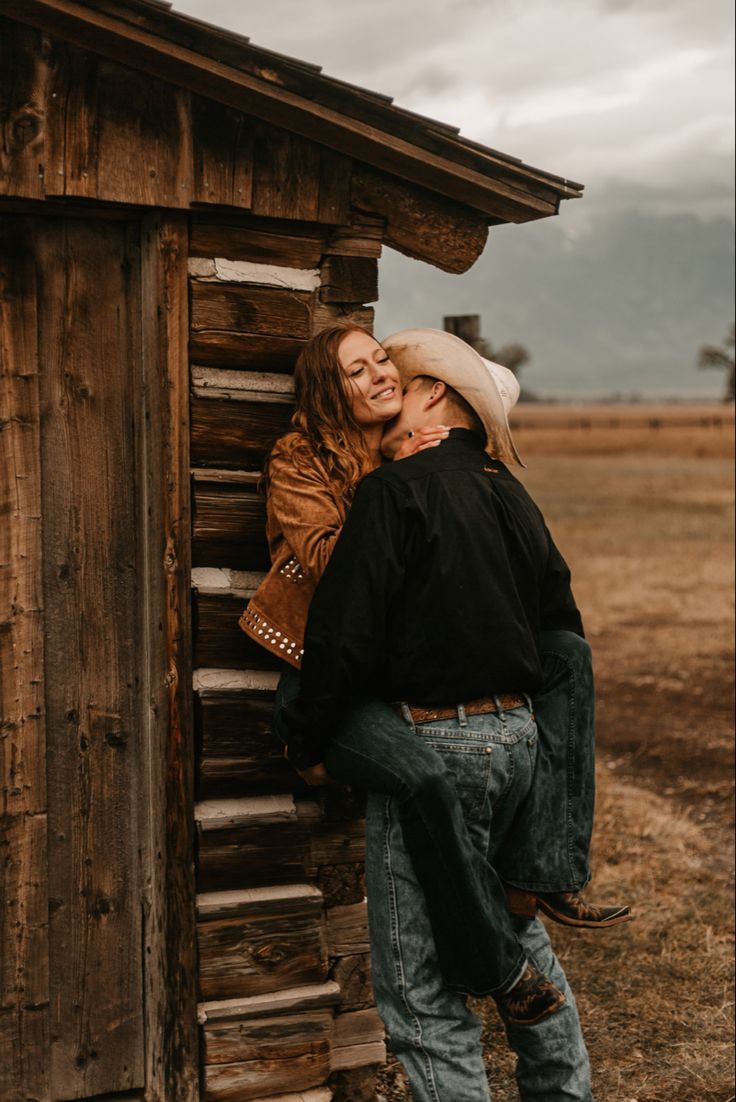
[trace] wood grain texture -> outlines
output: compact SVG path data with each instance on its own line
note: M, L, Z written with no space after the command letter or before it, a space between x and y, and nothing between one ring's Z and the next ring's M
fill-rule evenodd
M311 331L311 305L313 296L306 292L235 283L203 282L193 279L191 289L191 325L193 333L200 331L227 331L246 337L251 334L303 339L307 339Z
M278 437L289 431L292 409L291 403L278 402L248 401L245 397L241 400L222 400L193 397L191 403L191 454L193 464L201 467L232 468L240 470L262 469L264 458Z
M198 793L201 798L242 794L243 790L255 793L299 790L305 787L283 756L283 747L272 731L273 700L248 693L223 693L212 696L195 698L198 736L200 743L198 758Z
M46 107L50 74L47 45L40 31L0 18L0 102L3 116L0 149L0 194L40 199L44 198L44 152L46 125Z
M281 669L281 663L278 655L255 642L239 627L238 620L246 603L237 597L195 593L193 597L194 623L194 665L225 669L230 668Z
M369 257L333 255L325 258L321 271L321 279L320 298L323 303L369 303L378 300L378 270L377 261Z
M339 985L341 1007L345 1010L355 1010L368 1008L374 1004L370 953L363 953L354 955L342 956L335 960L330 972L330 978Z
M209 1000L246 996L304 984L323 982L327 977L327 955L321 923L321 899L316 897L276 899L249 909L233 917L199 921L198 925L199 971L202 998Z
M326 228L315 225L303 227L297 222L252 218L229 222L221 221L216 222L206 221L202 217L193 216L190 245L190 255L197 257L222 257L235 260L239 259L273 263L300 269L310 269L317 266L324 250Z
M298 881L305 879L308 857L308 834L303 824L296 821L280 823L260 823L234 828L217 830L211 829L201 833L198 850L198 889L204 892Z
M251 207L253 176L253 121L239 112L203 97L193 96L191 100L191 117L193 168L192 202L246 208Z
M211 483L196 480L193 494L192 562L194 566L221 566L244 570L266 570L271 565L265 535L265 507L263 499L246 486Z
M297 357L306 342L302 339L258 334L242 334L233 330L200 330L191 332L190 351L192 360L206 366L229 368L249 369L266 372L291 372Z
M57 1097L80 1097L143 1086L141 871L138 860L136 791L138 771L138 648L140 641L135 442L133 382L140 359L140 295L137 227L117 223L47 220L38 228L40 285L39 336L43 420L42 463L47 476L44 497L44 585L46 614L46 700L48 721L50 954L51 966L51 1077ZM99 295L100 271L106 272L106 295Z
M153 1096L191 1102L198 1098L198 1039L196 1017L193 784L193 719L192 715L189 593L190 555L190 492L188 444L187 263L187 224L181 215L147 218L143 228L143 263L142 267L143 313L143 403L140 433L142 442L141 513L143 518L147 625L144 634L144 726L149 742L145 782L140 787L143 859L146 871L144 929L146 963L146 1081Z
M352 202L357 208L385 219L385 242L405 255L428 262L444 271L459 273L466 271L482 253L488 237L487 219L448 199L443 199L424 189L390 177L362 166L357 166L352 180Z
M42 475L36 292L32 220L2 217L0 221L0 450L0 497L4 513L0 527L0 833L0 1060L4 1098L48 1098L49 988L47 857L46 726L44 694L44 618L41 565L42 543Z

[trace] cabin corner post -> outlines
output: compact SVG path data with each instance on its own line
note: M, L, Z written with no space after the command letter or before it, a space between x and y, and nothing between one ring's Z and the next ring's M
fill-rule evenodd
M199 1055L197 1021L194 849L194 773L190 598L191 576L191 504L189 466L189 395L187 263L189 232L187 216L157 212L143 220L143 365L145 402L143 459L149 500L142 512L146 531L149 623L145 636L152 649L149 722L150 764L148 791L143 794L149 819L149 879L146 903L146 1097L153 1102L196 1102L199 1098Z
M0 1096L4 1098L48 1099L49 996L46 747L44 691L40 414L35 282L31 219L0 218L0 497L4 513L0 528L0 808Z

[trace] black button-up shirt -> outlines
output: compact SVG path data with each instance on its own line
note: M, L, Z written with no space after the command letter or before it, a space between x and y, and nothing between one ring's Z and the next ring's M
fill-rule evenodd
M583 635L582 623L570 587L570 571L553 542L540 511L520 482L497 460L486 455L480 437L466 429L453 429L445 443L371 472L359 485L350 512L309 609L300 696L280 713L279 734L288 744L289 759L300 769L320 761L340 712L355 698L370 695L422 705L448 705L489 695L515 692L532 693L541 685L540 631L561 628Z

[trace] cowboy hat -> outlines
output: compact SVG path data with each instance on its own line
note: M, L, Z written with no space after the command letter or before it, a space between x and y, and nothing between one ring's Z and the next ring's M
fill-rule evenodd
M508 420L508 413L517 402L520 390L519 382L508 368L484 358L463 340L448 332L429 328L401 330L380 342L400 373L404 385L417 376L427 376L438 379L458 392L479 416L487 432L487 448L490 454L506 462L515 462L524 466L513 442Z

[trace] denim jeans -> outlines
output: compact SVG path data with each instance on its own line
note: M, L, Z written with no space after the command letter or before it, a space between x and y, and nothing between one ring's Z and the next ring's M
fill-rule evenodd
M539 736L539 745L534 782L516 817L502 852L496 858L496 868L504 880L520 888L542 891L580 890L590 879L588 858L594 811L595 781L595 759L594 686L591 651L586 641L570 631L542 632L541 644L545 684L533 701Z
M518 980L527 960L506 905L504 889L486 854L473 843L473 814L480 811L499 772L491 769L492 757L502 754L510 759L515 787L525 795L531 785L536 749L536 727L527 706L492 716L498 734L490 741L486 716L467 716L457 752L450 757L446 752L456 739L448 735L438 735L436 740L416 738L413 728L386 703L373 698L355 704L329 742L323 762L332 779L395 797L406 846L425 896L445 987L461 992L482 995L503 992ZM288 669L280 680L276 704L279 709L298 691L298 673ZM472 767L472 774L483 781L479 790L477 779L470 796L456 776L453 762L458 757ZM501 792L494 794L499 807L505 806Z
M426 900L405 842L397 799L372 793L368 797L366 870L375 998L394 1052L406 1068L415 1102L490 1102L480 1040L480 1023L462 996L449 990L444 983ZM516 731L521 737L512 740L496 714L471 717L464 729L457 720L416 727L415 737L445 759L449 774L453 779L473 843L483 860L499 858L517 810L527 794L529 773L525 755L534 758L533 723ZM543 925L537 920L513 919L524 952L567 996L565 1007L536 1026L507 1026L508 1043L517 1055L517 1078L522 1102L593 1102L588 1057L581 1031L575 1002ZM479 767L478 737L493 750L486 756L489 768Z

